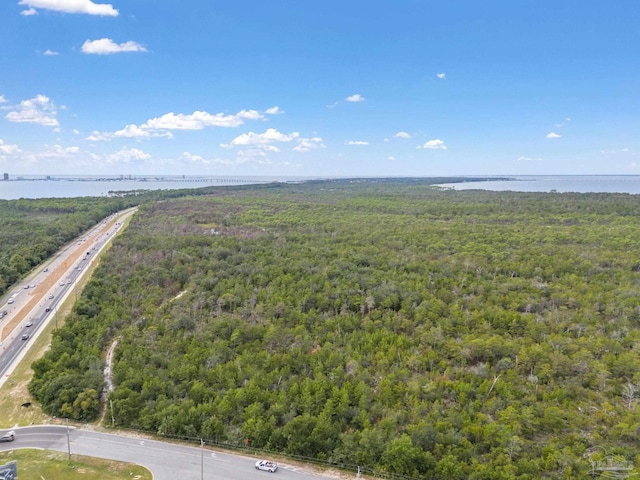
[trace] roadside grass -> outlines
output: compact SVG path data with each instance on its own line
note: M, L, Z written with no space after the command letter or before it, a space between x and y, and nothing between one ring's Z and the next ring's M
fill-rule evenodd
M30 449L20 449L11 451L0 452L0 465L14 460L17 461L17 469L20 480L62 480L89 479L112 480L120 479L151 480L153 475L143 466L88 457L73 455L70 463L65 453L53 451Z

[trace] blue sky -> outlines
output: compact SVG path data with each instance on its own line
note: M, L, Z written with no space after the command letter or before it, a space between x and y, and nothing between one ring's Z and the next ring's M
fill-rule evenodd
M87 0L3 0L0 4L0 171L16 174L142 174L318 176L409 176L511 174L640 174L640 4L635 0L598 1L548 0L455 1L403 0L386 1L210 0L113 0L113 4Z

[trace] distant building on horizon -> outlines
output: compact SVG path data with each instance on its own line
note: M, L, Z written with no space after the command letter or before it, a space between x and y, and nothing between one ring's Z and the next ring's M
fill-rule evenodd
M9 174L7 173L3 173L3 179L4 181L8 181L9 179Z

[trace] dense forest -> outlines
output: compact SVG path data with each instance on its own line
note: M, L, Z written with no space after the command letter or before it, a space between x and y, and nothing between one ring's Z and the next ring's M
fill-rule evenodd
M56 252L65 244L73 240L111 214L142 203L187 196L206 195L215 189L211 187L196 189L188 189L122 192L116 197L45 198L37 199L0 200L0 296L4 294L11 286Z
M50 351L33 365L35 375L29 389L50 414L82 420L94 420L99 412L105 351L118 338L114 369L115 389L110 396L115 425L176 437L199 438L311 457L338 465L360 465L365 471L431 479L584 479L605 450L639 466L640 396L640 199L634 195L443 191L419 181L373 181L361 180L214 191L209 195L143 203L127 230L115 240L63 328L55 332Z
M133 204L123 198L111 199L86 197L70 199L66 198L40 199L0 200L0 275L0 296L6 292L12 285L35 267L58 251L63 245L74 239L106 217Z

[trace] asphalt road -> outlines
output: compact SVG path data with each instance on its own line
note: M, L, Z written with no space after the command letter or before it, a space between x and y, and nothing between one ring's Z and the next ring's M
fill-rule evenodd
M254 466L257 458L218 452L210 449L205 445L204 449L165 442L112 434L102 433L81 429L69 428L69 443L67 443L67 428L63 426L30 426L32 427L15 428L16 436L14 442L0 443L0 452L20 448L33 448L54 450L67 453L70 448L71 455L82 455L128 462L145 466L152 472L154 480L196 480L200 479L233 480L309 480L313 478L323 478L309 471L281 463L277 472L273 473L256 470Z
M44 325L51 320L56 321L57 309L69 295L75 294L76 283L86 271L86 265L113 239L125 218L134 213L136 209L130 209L111 216L110 220L117 220L113 226L107 220L94 227L79 239L58 252L52 259L44 264L20 284L13 287L1 305L0 311L7 311L7 315L0 321L0 332L9 327L12 318L20 316L24 319L8 334L0 335L0 386L4 383ZM50 289L42 287L51 275L56 275L55 281ZM67 260L80 250L81 258L74 263ZM30 309L34 296L38 298L36 307ZM29 335L23 341L24 335Z

